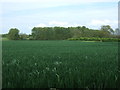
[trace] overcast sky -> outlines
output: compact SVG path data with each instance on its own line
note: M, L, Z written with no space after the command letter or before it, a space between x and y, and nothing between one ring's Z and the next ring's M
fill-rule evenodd
M20 33L27 33L27 34L31 33L31 29L34 27L56 26L61 26L65 27L72 26L84 26L95 29L100 29L100 26L103 25L107 25L107 24L111 25L113 29L117 28L118 27L117 23L118 19L118 1L120 0L0 0L0 22L0 30L3 30L0 33L8 33L9 29L12 28L18 28L20 31Z

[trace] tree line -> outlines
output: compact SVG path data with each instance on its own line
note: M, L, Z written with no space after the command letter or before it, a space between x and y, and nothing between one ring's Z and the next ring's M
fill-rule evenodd
M3 34L2 37L6 37L11 40L27 40L25 39L34 40L65 40L69 38L73 38L88 37L106 38L116 38L120 37L120 35L117 33L119 33L119 29L118 28L114 30L110 27L112 26L106 25L102 25L104 26L101 26L100 30L98 30L90 29L84 26L72 27L35 27L32 29L32 33L30 35L24 34L19 34L20 30L16 28L11 28L8 33L9 34Z

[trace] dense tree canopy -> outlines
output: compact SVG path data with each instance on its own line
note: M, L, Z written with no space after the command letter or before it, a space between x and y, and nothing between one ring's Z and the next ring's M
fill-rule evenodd
M18 40L19 38L19 30L16 28L11 28L9 31L8 35L8 39L13 40Z
M32 33L29 35L28 35L24 33L20 33L19 35L19 30L16 28L12 28L10 29L8 34L2 34L2 37L8 37L8 39L13 40L28 40L26 39L33 40L64 40L69 38L73 38L88 37L106 38L113 38L117 37L118 38L120 34L119 35L120 30L118 28L114 31L109 25L104 25L102 26L101 26L100 30L90 29L84 26L70 27L35 27L32 29Z
M25 40L29 38L29 35L28 35L24 33L20 33L19 36L21 40Z
M114 34L114 30L112 29L110 25L105 25L101 26L101 29L99 30L106 32L106 34Z
M66 27L68 28L62 27L42 27L44 28L40 27L35 27L32 29L32 33L33 39L38 40L63 40L68 38L72 38L73 36L73 38L86 37L101 37L99 38L106 37L110 37L111 35L112 32L113 34L113 29L108 25L104 26L106 25L103 26L102 25L100 30L96 30L90 29L84 26L80 27L82 26L74 27Z

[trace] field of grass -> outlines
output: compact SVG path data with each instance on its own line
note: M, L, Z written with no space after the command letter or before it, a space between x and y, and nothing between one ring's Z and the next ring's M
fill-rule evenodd
M116 82L117 84L117 73L118 53L118 43L116 42L90 42L70 41L66 41L63 40L59 41L3 41L2 54L3 74L3 88L31 88L77 88L113 88L117 87Z

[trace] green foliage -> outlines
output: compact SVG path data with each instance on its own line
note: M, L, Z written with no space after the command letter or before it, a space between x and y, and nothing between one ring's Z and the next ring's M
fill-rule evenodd
M3 81L2 82L3 88L85 88L89 90L91 88L98 88L98 90L102 90L102 88L114 88L118 87L116 83L118 79L117 73L118 67L118 43L116 42L108 42L104 43L98 42L89 42L69 41L18 41L3 41L3 50L2 55L3 53L2 62L3 72L2 77Z
M29 35L21 33L19 36L21 40L28 40L29 39Z
M7 38L2 37L2 41L6 40L10 40Z
M19 30L15 28L10 29L9 33L7 34L3 34L3 37L7 37L6 36L11 40L65 40L69 38L76 38L83 37L102 38L112 38L119 37L119 35L117 35L118 31L118 29L116 29L115 33L112 28L108 25L104 25L100 27L102 28L99 30L90 29L84 26L72 27L34 27L32 30L32 31L31 35L23 34L19 34Z
M96 41L109 42L120 42L120 39L116 38L101 38L89 37L82 37L78 38L69 38L66 40L75 40L88 41Z
M8 36L8 34L2 34L2 38L7 38Z
M114 32L110 25L105 25L101 26L101 29L100 30L105 32L106 35L109 35L110 33L114 34Z
M115 35L114 36L114 32L112 28L108 25L104 25L100 27L102 28L99 30L90 29L84 26L72 27L34 27L32 30L32 31L31 35L23 34L19 34L19 30L15 28L10 29L9 33L2 36L9 36L7 37L11 40L19 40L17 39L24 40L65 40L69 38L73 38L86 37L91 37L102 38L106 38L119 37ZM118 30L115 31L118 32Z
M19 40L19 30L16 28L11 28L9 31L8 35L8 39L13 40Z
M111 27L108 25L107 26L103 26L102 25L101 30L96 30L90 29L84 26L80 27L82 26L74 27L66 27L68 28L62 27L42 27L44 28L38 27L34 27L32 30L32 35L34 40L64 40L69 38L73 38L86 37L96 37L100 38L111 37L111 32L113 31Z
M49 40L53 39L54 36L53 29L48 27L42 28L40 27L36 28L38 27L34 27L32 30L32 35L34 40Z

